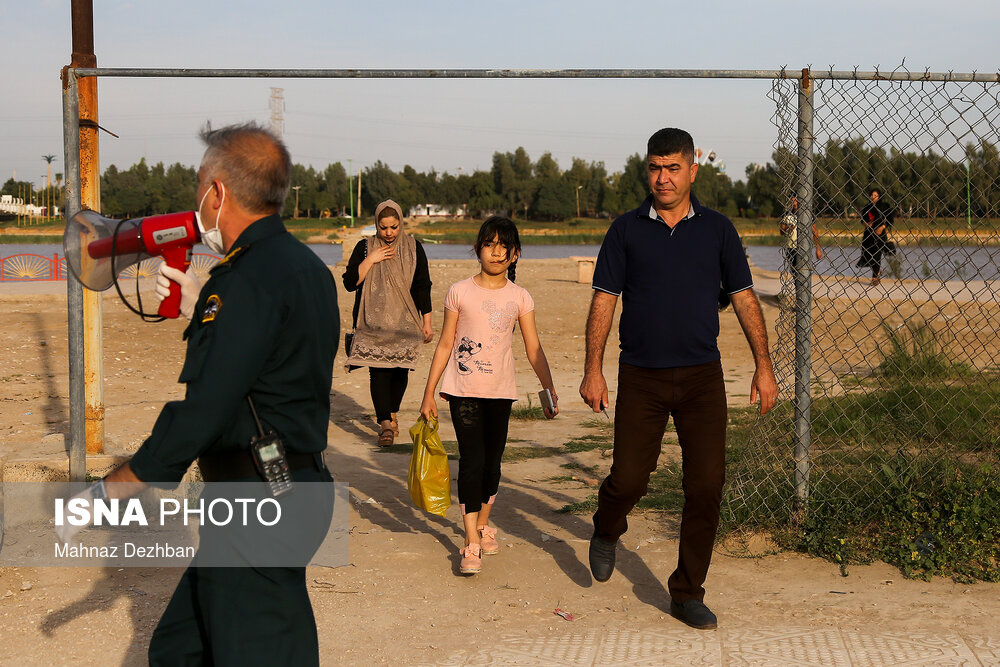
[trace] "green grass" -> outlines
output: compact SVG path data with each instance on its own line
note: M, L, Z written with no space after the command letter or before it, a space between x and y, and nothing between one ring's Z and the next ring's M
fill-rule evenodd
M546 420L543 409L539 406L533 405L532 395L529 393L527 396L527 405L520 402L515 403L512 407L510 418L516 420L520 421L539 420Z
M911 381L916 380L936 380L961 378L970 376L973 370L967 365L953 361L945 351L947 342L924 321L907 321L903 329L895 329L884 323L882 325L889 347L888 351L883 353L883 359L876 370L876 374L884 377Z
M522 246L559 244L568 245L599 245L603 239L603 233L584 234L580 233L568 233L537 235L530 233L530 229L519 233ZM436 233L416 232L413 236L423 243L436 243L455 244L473 246L477 235L477 231ZM530 258L530 252L522 255Z
M0 234L0 244L46 244L61 243L62 235L26 235Z
M576 470L586 474L594 476L599 474L599 466L586 466L576 462L562 463L560 467L570 470Z
M796 506L792 470L792 411L789 403L781 403L764 423L749 409L731 410L727 464L729 486L723 508L723 533L755 530L770 534L779 546L826 558L840 565L845 574L850 564L882 560L900 568L906 576L950 575L960 580L1000 580L1000 383L996 376L954 379L954 367L928 381L928 365L919 363L884 385L860 385L847 395L815 399L812 405L811 469L807 512Z
M607 428L613 431L614 424L614 420L608 417L605 417L602 412L599 416L589 417L582 422L581 425L587 428Z
M600 434L584 435L564 443L563 447L566 452L572 453L576 453L598 449L605 449L610 448L613 444L613 435L609 433L607 434Z
M779 403L773 414L762 420L754 408L731 408L727 452L727 489L723 509L722 537L752 531L768 534L780 548L800 551L832 561L846 573L851 564L880 560L897 566L906 577L950 576L959 581L1000 581L1000 378L988 374L972 380L961 367L915 364L886 386L863 384L847 395L815 399L812 405L813 421L809 500L806 512L796 506L791 458L793 413L790 402ZM651 477L648 494L637 504L637 510L679 511L683 504L680 465L673 461L657 469ZM584 500L564 506L559 512L590 513L596 509L597 495L592 493ZM569 451L599 447L601 436L590 436L565 443Z

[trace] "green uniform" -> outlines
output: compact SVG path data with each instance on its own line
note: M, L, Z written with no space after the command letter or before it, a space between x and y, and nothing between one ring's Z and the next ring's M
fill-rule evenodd
M194 460L203 455L249 457L248 446L257 431L246 397L251 396L265 429L278 432L288 454L320 453L326 448L332 368L339 336L339 315L334 280L329 270L313 252L288 233L278 215L260 219L244 230L202 288L190 326L186 329L187 351L179 381L186 383L185 400L166 403L151 433L130 462L133 471L143 482L176 484ZM235 665L318 664L318 640L303 568L191 567L185 572L150 642L150 664L194 664ZM295 481L330 481L330 475L317 456L317 467L293 471Z

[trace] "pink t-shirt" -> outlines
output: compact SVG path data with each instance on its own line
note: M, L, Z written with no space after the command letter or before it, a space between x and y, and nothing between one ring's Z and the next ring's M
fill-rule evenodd
M534 301L526 290L509 280L502 289L488 289L478 286L472 277L451 285L445 299L445 308L458 314L457 328L453 350L443 374L440 393L445 397L454 396L518 400L511 346L514 327L519 317L534 310Z

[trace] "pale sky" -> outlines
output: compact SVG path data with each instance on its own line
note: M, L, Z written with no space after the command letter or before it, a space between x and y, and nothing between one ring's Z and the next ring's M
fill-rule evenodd
M909 70L997 72L1000 67L1000 3L995 0L794 2L790 0L747 2L522 1L495 2L424 0L365 2L261 2L257 0L95 0L95 49L100 67L283 68L545 68L802 69L893 69L904 60ZM207 120L215 126L246 120L268 121L270 86L284 88L285 139L296 162L321 168L332 162L352 160L355 170L381 160L397 171L407 164L421 171L456 172L490 168L493 152L525 147L533 160L549 150L565 170L573 157L605 162L609 172L620 170L630 153L644 152L647 136L664 125L686 128L704 150L714 149L733 178L743 178L746 164L768 161L775 139L768 81L716 80L349 80L101 79L98 84L100 123L122 138L101 137L101 170L112 164L125 168L139 160L196 165L203 151L196 134ZM0 60L6 69L0 87L0 183L14 174L42 186L46 169L42 154L57 154L52 172L64 172L59 71L70 60L70 0L0 0Z

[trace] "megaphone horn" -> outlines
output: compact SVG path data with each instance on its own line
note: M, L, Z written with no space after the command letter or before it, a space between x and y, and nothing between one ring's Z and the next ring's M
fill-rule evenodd
M191 250L200 238L193 211L174 213L120 221L104 217L92 210L81 210L67 222L63 243L67 264L74 276L87 288L96 291L103 291L116 284L118 274L130 266L155 256L162 256L168 265L184 272L190 264ZM179 284L171 282L169 296L161 302L158 312L161 317L176 318L179 314L181 294Z

